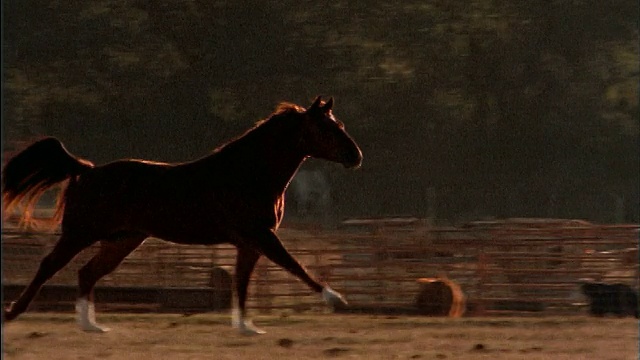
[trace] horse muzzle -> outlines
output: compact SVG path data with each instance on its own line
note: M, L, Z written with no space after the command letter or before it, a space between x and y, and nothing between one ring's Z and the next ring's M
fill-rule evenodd
M348 169L356 169L360 168L362 164L363 158L362 152L359 150L355 153L350 154L344 158L347 160L342 162L343 166Z

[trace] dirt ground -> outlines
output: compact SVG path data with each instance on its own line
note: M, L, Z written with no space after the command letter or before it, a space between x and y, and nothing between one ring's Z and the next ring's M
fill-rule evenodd
M113 330L104 334L92 334L79 331L71 314L41 314L27 313L17 320L3 326L3 359L10 359L304 359L581 359L638 359L638 323L636 319L597 319L586 317L504 318L467 318L455 319L354 315L299 315L257 316L254 322L268 332L264 336L242 336L230 327L229 315L203 314L190 316L174 315L144 315L98 314L98 320Z

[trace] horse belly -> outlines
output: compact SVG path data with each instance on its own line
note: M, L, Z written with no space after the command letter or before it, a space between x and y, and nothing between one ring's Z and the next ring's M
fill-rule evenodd
M166 222L161 224L154 222L144 224L143 227L147 229L150 236L178 244L198 244L209 245L225 243L233 243L233 235L229 232L213 224L203 224L202 221L195 221L191 220L186 222L181 217L177 216L172 222Z
M199 205L198 202L185 200L176 202L166 199L157 201L151 206L144 206L134 211L132 225L141 227L152 236L168 241L181 244L218 244L232 241L233 229L227 225L219 214L220 209L210 206L205 208Z

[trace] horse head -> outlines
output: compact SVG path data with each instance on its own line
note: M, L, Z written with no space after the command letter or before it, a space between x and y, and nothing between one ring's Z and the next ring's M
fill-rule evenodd
M359 147L353 139L346 131L343 123L336 119L332 112L333 102L333 98L329 98L325 103L319 95L313 103L303 114L303 129L301 142L304 150L309 156L343 164L347 168L356 168L361 165L363 156Z

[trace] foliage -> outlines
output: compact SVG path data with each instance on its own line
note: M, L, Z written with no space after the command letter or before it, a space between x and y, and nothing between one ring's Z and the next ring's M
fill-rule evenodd
M5 137L10 141L44 133L61 137L73 152L101 163L119 157L142 157L178 162L202 155L267 114L280 100L305 104L319 94L336 96L338 113L365 150L365 165L356 175L330 171L334 179L336 210L340 215L427 214L427 208L436 208L436 216L449 219L488 216L548 216L581 217L601 221L638 221L639 145L637 2L625 0L612 5L594 0L526 2L510 0L432 1L338 1L327 3L286 0L271 2L183 0L148 2L124 0L72 2L49 1L46 6L31 1L5 3ZM622 212L615 215L613 209L622 206Z

